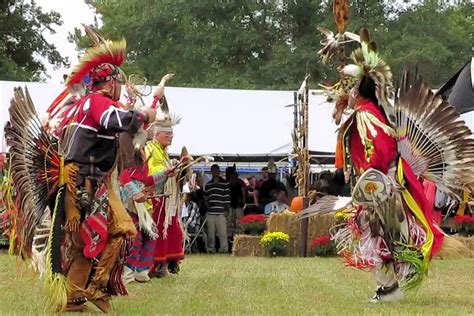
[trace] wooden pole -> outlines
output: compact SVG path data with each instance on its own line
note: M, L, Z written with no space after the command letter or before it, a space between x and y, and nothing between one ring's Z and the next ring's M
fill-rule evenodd
M309 207L309 200L308 196L309 188L309 173L310 169L309 152L308 132L309 126L309 75L306 75L305 80L305 85L303 93L302 105L303 109L302 128L303 132L302 139L303 161L301 161L303 173L302 193L303 199L303 209ZM308 232L309 220L310 219L306 218L301 221L301 236L300 257L307 257L307 248Z
M298 101L297 92L294 92L294 113L293 111L294 117L294 130L297 131L298 127Z

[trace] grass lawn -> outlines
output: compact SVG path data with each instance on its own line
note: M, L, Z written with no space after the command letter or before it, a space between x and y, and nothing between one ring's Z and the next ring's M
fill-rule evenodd
M420 314L465 315L474 313L474 259L446 260L435 261L429 278L417 292L412 292L402 303L369 304L368 300L372 294L374 286L370 274L346 267L335 258L276 258L232 257L224 255L191 255L183 262L180 275L164 279L156 279L146 284L132 284L129 288L130 296L115 298L113 303L115 313L122 315L150 315L154 314L167 315L246 315L299 315L332 314L336 315L363 314L377 315ZM0 315L15 314L44 314L41 284L36 275L24 265L2 253L0 257Z

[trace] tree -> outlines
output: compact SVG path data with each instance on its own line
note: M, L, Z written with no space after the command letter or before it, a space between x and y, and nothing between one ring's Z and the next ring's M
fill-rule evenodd
M173 83L180 86L221 88L276 89L294 89L299 86L306 73L312 74L312 82L335 79L338 74L319 62L316 53L319 49L321 37L316 30L317 25L334 29L331 1L323 0L256 1L239 0L227 1L203 0L197 1L179 0L85 0L102 18L103 25L100 30L109 39L125 37L128 43L129 57L125 68L126 72L146 76L151 83L157 83L163 74L172 71L178 74ZM405 62L418 63L427 80L439 85L464 62L471 46L469 34L472 18L469 1L452 2L429 0L408 4L401 1L355 0L350 2L350 16L348 30L356 32L362 27L368 27L380 49L380 53L392 67L395 76L401 72ZM73 38L81 49L91 45L77 29Z
M446 81L472 57L472 26L474 22L472 15L472 4L467 1L460 1L455 5L450 5L445 1L425 0L410 9L400 14L396 21L391 21L389 25L390 32L387 41L390 41L386 51L386 57L397 75L400 74L405 64L409 63L418 65L420 72L427 81L434 85L438 86Z
M114 1L88 0L87 2L102 16L103 26L100 31L107 37L112 38L126 37L128 43L129 57L126 67L127 72L145 75L152 82L157 82L164 72L174 71L178 74L173 84L182 86L199 87L214 87L266 89L271 88L292 88L301 81L307 70L315 77L320 77L321 66L316 63L316 53L319 43L319 38L315 33L317 24L326 16L321 13L321 1L316 0L280 1L247 1L243 0L227 1L204 0L200 1L175 0L141 1L142 0ZM83 48L89 45L78 30L74 35L79 47Z
M3 80L17 80L30 81L41 80L46 70L44 64L37 58L40 56L47 59L51 63L56 66L67 65L68 59L62 57L56 49L55 45L48 43L42 34L47 30L54 34L53 26L62 24L60 16L57 12L44 13L41 8L36 5L34 1L16 0L5 0L0 2L0 78Z

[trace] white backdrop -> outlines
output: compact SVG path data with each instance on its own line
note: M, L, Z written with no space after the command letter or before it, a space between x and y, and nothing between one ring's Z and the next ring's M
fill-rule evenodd
M175 137L170 151L176 153L184 145L188 148L189 152L195 154L251 154L284 153L289 149L291 141L291 133L293 125L293 107L283 107L293 103L293 91L271 91L185 88L166 87L166 95L171 111L183 117L181 123L175 129ZM334 152L336 141L336 127L331 116L333 106L324 102L324 97L319 95L310 95L310 128L309 139L310 149L317 151ZM5 151L6 147L3 135L3 127L9 116L8 111L9 103L15 86L27 87L31 95L40 118L44 116L47 108L54 99L62 90L63 86L59 84L12 82L0 81L0 100L1 151ZM150 105L152 97L146 97L146 103Z

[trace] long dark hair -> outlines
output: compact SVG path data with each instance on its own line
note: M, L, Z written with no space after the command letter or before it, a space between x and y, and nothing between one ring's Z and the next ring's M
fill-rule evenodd
M361 80L359 87L359 94L364 98L371 100L374 104L378 105L378 101L376 95L376 88L375 83L369 76L365 75L364 75Z

